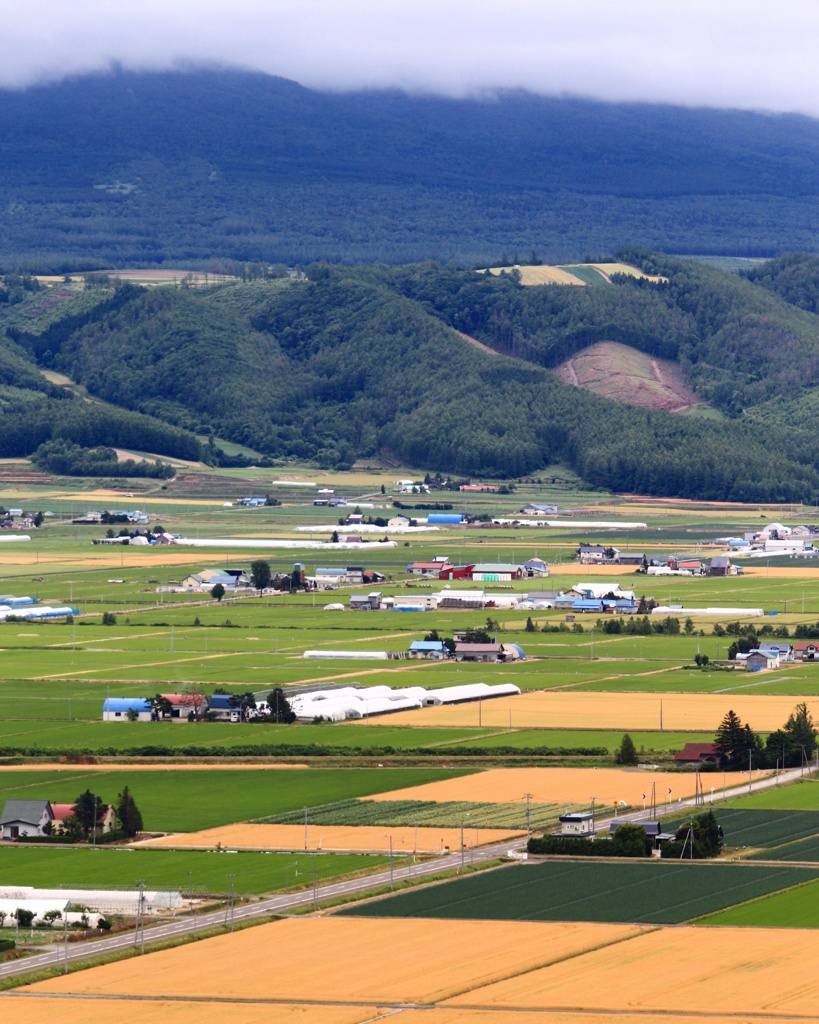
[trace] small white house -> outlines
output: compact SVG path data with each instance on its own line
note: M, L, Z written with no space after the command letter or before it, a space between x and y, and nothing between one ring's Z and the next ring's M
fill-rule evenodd
M151 721L153 717L153 709L150 701L144 698L109 698L104 701L103 708L103 721L125 722L130 721Z
M565 814L558 816L561 826L559 835L580 837L593 835L595 831L594 816L591 812L574 812Z

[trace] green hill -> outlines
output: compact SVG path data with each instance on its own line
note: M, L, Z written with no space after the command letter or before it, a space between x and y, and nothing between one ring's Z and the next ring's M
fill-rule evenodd
M732 274L646 252L630 252L627 260L668 279L657 284L624 277L599 288L521 287L514 274L495 276L428 264L397 268L312 266L306 280L237 283L200 289L109 286L95 289L96 301L65 302L42 330L25 331L7 322L5 349L33 371L35 362L67 375L110 406L95 406L69 397L49 402L44 391L18 389L34 405L3 441L6 454L26 454L35 446L22 427L80 443L118 445L180 458L201 457L198 435L225 437L273 457L311 459L326 467L350 466L356 458L388 454L411 466L450 473L516 478L558 461L571 467L589 483L615 490L712 499L810 501L819 495L815 376L819 318ZM713 421L624 405L563 383L550 369L581 349L605 339L677 362L685 378L725 416L716 430ZM467 343L457 331L477 338L494 352ZM781 414L798 406L798 418Z

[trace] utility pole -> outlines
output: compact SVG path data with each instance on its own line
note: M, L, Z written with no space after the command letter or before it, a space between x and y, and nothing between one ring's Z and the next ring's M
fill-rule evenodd
M306 852L308 848L308 809L305 805L304 812L304 848Z
M393 837L390 833L389 838L390 866L390 887L391 891L394 890L394 865L393 842Z
M460 827L460 837L461 859L461 875L465 875L465 861L464 838L464 824L462 819Z
M315 859L316 855L313 851L312 858L313 882L313 894L314 910L318 911L317 892L316 865Z
M63 973L68 974L68 929L67 912L64 912L64 969Z
M526 792L523 797L526 801L526 813L527 833L527 837L531 838L531 801L534 797L530 792Z

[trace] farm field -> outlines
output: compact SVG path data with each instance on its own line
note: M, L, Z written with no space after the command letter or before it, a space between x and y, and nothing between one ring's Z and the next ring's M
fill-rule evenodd
M195 944L150 954L149 961L138 958L31 985L27 992L116 995L143 994L148 969L152 993L169 997L210 997L222 999L239 994L247 1000L275 997L284 1001L309 999L324 1002L432 1002L504 978L640 933L636 926L567 924L553 926L525 923L405 920L401 922L334 917L291 919L208 940L206 945ZM222 970L203 970L203 955Z
M819 836L819 811L771 810L740 808L735 801L733 806L720 804L715 810L719 825L723 829L725 846L731 848L764 848L757 857L779 859L776 847L784 851L800 845L799 841ZM683 818L663 823L666 829L671 832L688 822ZM707 793L708 781L707 775L703 784ZM814 860L811 857L795 859Z
M417 890L370 901L339 911L342 915L360 917L485 919L490 920L632 922L646 924L680 924L705 914L818 878L819 869L666 861L660 863L588 861L580 860L566 863L553 861L505 867Z
M525 834L525 829L508 830L467 827L462 832L455 828L406 827L391 829L387 834L383 826L344 826L308 825L306 847L304 825L291 824L240 824L144 841L138 845L142 848L183 849L213 848L218 845L235 849L354 851L388 853L392 844L394 854L423 853L443 853L451 849L460 849L461 843L468 848L498 842Z
M28 996L19 992L0 994L0 1004L10 1012L25 1009L27 1018L34 1024L47 1024L58 1018L69 1024L101 1024L110 1020L111 1013L126 1016L134 1011L134 999L117 999L77 998L73 996L50 995L46 997L40 994ZM361 1024L378 1016L378 1007L313 1006L277 1002L275 1006L276 1020L282 1024ZM202 1024L202 1003L197 1001L164 1001L160 999L142 998L139 1003L139 1018L142 1024ZM221 1001L218 1008L219 1019L226 1024L264 1024L272 1019L270 1003L241 1003Z
M258 1011L250 1020L314 1021L288 1012L292 1003L309 1013L320 1007L329 1023L372 1021L374 1007L413 1024L505 1024L530 1019L533 1011L548 1024L596 1024L604 1014L630 1024L639 1020L654 1024L719 1024L758 1017L774 1024L790 1019L813 1021L819 984L812 970L819 947L819 937L808 931L778 931L776 944L765 929L700 928L640 928L635 926L403 920L399 922L332 917L323 919L292 919L166 951L41 982L1 997L19 1012L43 1013L64 1006L73 1015L74 1000L63 1002L61 995L77 996L77 1010L91 1009L92 1021L102 1020L93 1006L102 1006L108 1015L130 996L145 995L146 970L150 971L149 1014L157 1003L169 1006L167 1019L188 1022L192 1000L211 1000L230 1024L248 1019L232 1016L235 1006ZM217 971L203 971L202 957L223 967ZM338 1016L356 1008L359 1017ZM281 970L267 970L271 957ZM707 938L708 956L701 955Z
M0 885L29 885L39 887L89 887L134 888L142 878L149 889L168 889L201 894L227 893L233 874L236 893L252 895L273 892L312 882L313 858L306 854L275 853L269 854L240 852L225 856L213 852L110 848L82 849L9 846L0 850ZM325 853L315 857L316 878L325 880L352 873L372 870L388 862L388 857Z
M747 903L710 914L701 919L698 924L713 926L743 926L775 928L819 928L819 886L813 881L795 888L755 899Z
M459 779L449 779L399 790L385 791L369 798L371 802L410 800L441 802L454 801L471 801L509 803L520 800L527 792L534 803L564 805L590 804L594 800L604 814L606 805L626 804L635 808L644 804L644 794L650 802L652 783L656 786L657 802L662 803L695 795L696 773L669 773L622 768L502 768L492 769ZM757 778L763 773L754 773Z
M501 728L511 721L519 728L538 728L648 730L666 727L674 731L710 731L715 729L729 710L734 710L742 720L750 722L755 731L767 732L775 730L788 718L794 707L794 697L740 693L723 694L631 693L630 694L574 692L533 692L484 702L481 715L484 726ZM446 705L390 715L390 724L459 728L476 724L476 708L471 705ZM815 718L819 718L819 700L807 699L808 708Z
M662 928L631 938L624 944L610 945L516 977L460 994L448 1002L453 1005L560 1010L637 1011L687 1014L695 1006L700 1013L731 1016L774 1015L815 1018L819 983L812 967L819 948L819 935L809 932L776 932L775 940L766 929L709 929L707 936L700 928Z
M730 801L723 806L727 808L750 809L760 808L775 810L819 811L819 779L812 776L804 779L792 785L768 788L764 791Z
M554 827L566 805L533 802L527 806L525 799L518 799L513 802L484 802L472 800L448 801L399 800L377 801L362 799L342 801L311 809L309 821L318 826L377 826L381 828L405 828L426 827L433 829L497 829L508 832L525 832L528 826L536 831ZM297 812L286 812L261 821L273 824L303 824L303 817Z
M81 767L65 770L8 772L0 768L0 800L11 798L40 799L71 803L89 786L107 802L113 802L124 787L128 786L142 814L146 830L168 832L195 831L283 812L299 810L333 801L372 795L382 789L393 789L397 785L418 784L464 773L431 768L337 769L295 769L288 771L256 769L219 770L191 770L176 766L160 772L143 772L122 768L89 771Z

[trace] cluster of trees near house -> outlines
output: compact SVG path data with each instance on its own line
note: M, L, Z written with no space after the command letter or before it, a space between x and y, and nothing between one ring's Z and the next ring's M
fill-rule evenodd
M783 767L797 767L812 760L817 748L817 729L805 702L800 702L794 709L782 727L769 734L765 740L731 710L724 717L717 730L714 741L720 764L712 766L703 765L702 770L746 771L753 769Z
M98 842L101 837L97 833L103 819L106 807L100 795L86 789L73 801L72 814L62 820L59 832L54 828L53 823L49 822L42 828L47 840L71 843L87 842L93 839ZM104 841L109 842L121 838L132 838L143 830L143 818L127 785L118 796L114 808L116 815L116 828L105 834ZM30 836L28 841L34 841Z

